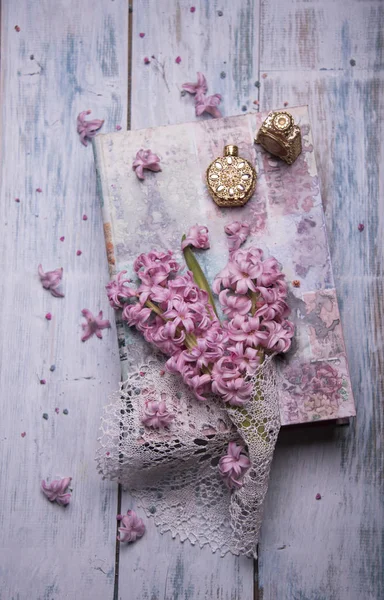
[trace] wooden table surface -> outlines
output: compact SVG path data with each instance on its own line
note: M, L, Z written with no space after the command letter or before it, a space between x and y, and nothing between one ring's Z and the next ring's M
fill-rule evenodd
M58 0L1 0L1 301L0 547L0 600L161 600L380 600L384 598L383 422L383 185L383 127L384 105L383 60L384 2L376 0L132 0ZM221 93L224 115L302 104L309 104L321 186L358 416L349 427L323 426L282 431L275 454L257 563L247 559L219 556L159 534L150 520L146 535L135 545L116 548L116 514L132 506L129 496L97 476L94 457L101 408L119 381L119 362L115 328L104 331L104 337L81 344L81 309L100 310L113 322L114 316L104 293L108 274L91 147L83 148L76 132L76 115L90 108L94 117L105 119L103 131L161 125L194 120L193 98L180 96L182 82L195 80L197 70L206 74L210 93ZM47 503L39 489L40 479L57 475L73 477L73 501L67 509ZM36 272L40 262L46 271L63 265L65 299L55 299L41 288Z

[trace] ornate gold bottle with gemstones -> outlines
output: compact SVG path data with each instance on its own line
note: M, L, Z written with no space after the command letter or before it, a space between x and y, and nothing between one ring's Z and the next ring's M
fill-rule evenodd
M299 126L295 124L293 117L288 111L275 111L270 113L264 121L255 139L255 143L260 145L271 154L280 158L288 164L292 164L300 154L302 150L301 131Z
M217 205L224 207L234 207L243 206L250 198L253 194L255 187L257 178L255 169L248 160L238 156L238 147L234 145L226 145L224 149L224 155L215 159L209 166L206 173L207 186L210 194Z

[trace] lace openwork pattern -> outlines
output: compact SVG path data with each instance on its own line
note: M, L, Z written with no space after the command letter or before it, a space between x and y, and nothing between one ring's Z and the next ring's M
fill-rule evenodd
M152 356L130 371L126 380L112 396L110 404L105 407L101 422L101 431L96 459L99 473L104 477L120 483L133 494L148 517L152 516L161 532L170 531L173 537L179 536L182 541L189 539L192 544L209 545L213 551L219 550L223 556L228 552L256 557L256 549L261 522L263 501L267 490L270 467L278 432L280 428L274 365L271 359L266 360L253 378L255 392L253 401L244 408L227 408L215 396L204 402L198 402L179 377L164 371L164 360L158 356ZM220 457L225 454L228 442L242 439L246 445L252 465L245 476L243 487L235 491L228 490L221 478L217 467ZM142 426L146 400L165 400L168 410L176 415L168 429L156 430Z

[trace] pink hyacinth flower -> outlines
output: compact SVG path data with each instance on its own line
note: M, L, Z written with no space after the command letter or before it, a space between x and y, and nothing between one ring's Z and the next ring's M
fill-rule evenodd
M108 297L110 305L115 309L118 309L124 307L121 303L121 299L137 296L137 292L132 288L126 286L125 284L131 281L123 276L128 272L126 271L121 271L116 275L114 279L109 282L106 287Z
M262 345L269 349L279 353L284 353L288 351L291 345L291 340L294 333L294 327L293 323L285 319L282 324L272 321L263 322L263 326L268 332L268 338Z
M256 288L254 282L262 272L262 268L261 263L256 263L253 261L247 259L243 260L235 259L237 260L232 260L228 263L228 267L230 274L230 278L231 284L235 286L236 293L241 294L246 294L250 290L255 292Z
M59 480L55 480L48 484L44 479L41 483L41 488L45 496L52 502L56 501L59 505L64 506L68 505L70 501L71 497L71 493L65 493L67 489L71 482L72 478L71 477L67 477Z
M201 96L198 98L196 98L196 106L195 110L196 116L200 116L205 112L209 114L214 118L218 118L223 117L218 107L222 99L221 94L215 94L210 96Z
M226 289L219 292L219 300L224 313L230 318L234 318L238 314L245 316L250 312L252 305L251 299L247 296L230 293L230 290Z
M223 478L227 486L231 489L240 488L243 484L241 479L252 464L249 459L245 454L244 448L240 445L236 444L236 442L230 442L228 445L227 454L220 459L219 464L219 471Z
M85 120L85 116L89 115L92 111L90 110L80 112L77 118L77 131L80 136L81 143L85 146L89 145L87 141L94 137L99 129L103 126L104 120L95 119L88 121Z
M48 272L44 272L41 263L38 266L38 273L42 284L45 289L49 290L51 294L55 297L64 297L64 294L58 291L58 286L60 285L63 274L63 268L58 268L53 271Z
M141 148L137 153L134 161L132 167L135 172L137 176L140 180L144 180L145 178L143 171L145 169L157 172L161 171L161 168L159 164L160 158L149 149L145 150Z
M252 317L245 315L245 316L238 314L228 323L227 329L228 337L235 342L244 342L247 346L256 347L260 344L264 346L271 335L263 329L264 324L259 317Z
M121 527L119 527L120 536L116 537L119 542L134 542L143 536L145 532L145 526L143 520L137 516L134 510L128 510L126 515L118 515L117 518L121 523Z
M192 246L199 249L210 249L210 244L208 234L208 228L204 226L200 226L196 224L190 228L186 237L182 242L181 246L182 250L188 246Z
M238 342L233 346L227 348L232 354L232 359L235 365L237 365L241 371L245 371L248 375L253 375L256 371L261 362L261 358L258 351L254 348L247 346L240 342Z
M165 402L162 399L160 402L156 401L147 401L145 408L145 415L142 419L142 423L147 426L157 429L163 428L168 426L174 420L175 416L167 410Z
M82 323L82 329L84 330L84 334L81 339L84 343L86 341L95 334L99 339L102 339L102 335L101 330L111 327L109 320L103 320L103 313L101 310L98 315L99 316L94 316L91 311L87 309L83 309L82 312L83 315L86 319L86 323Z
M197 83L186 83L182 85L182 89L186 91L191 94L196 94L196 100L197 100L205 95L208 89L208 88L205 76L201 72L197 72Z
M230 252L239 249L241 245L245 242L250 232L250 228L248 224L244 222L236 221L230 224L226 225L224 229L226 234L228 235L229 247Z

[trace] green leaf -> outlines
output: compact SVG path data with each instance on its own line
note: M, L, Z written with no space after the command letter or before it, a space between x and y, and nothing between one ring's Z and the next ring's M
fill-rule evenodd
M218 316L213 296L208 282L194 254L189 246L186 246L183 251L185 261L189 269L192 273L196 284L201 289L207 292L210 303L217 317ZM186 238L185 233L182 238L183 242Z

